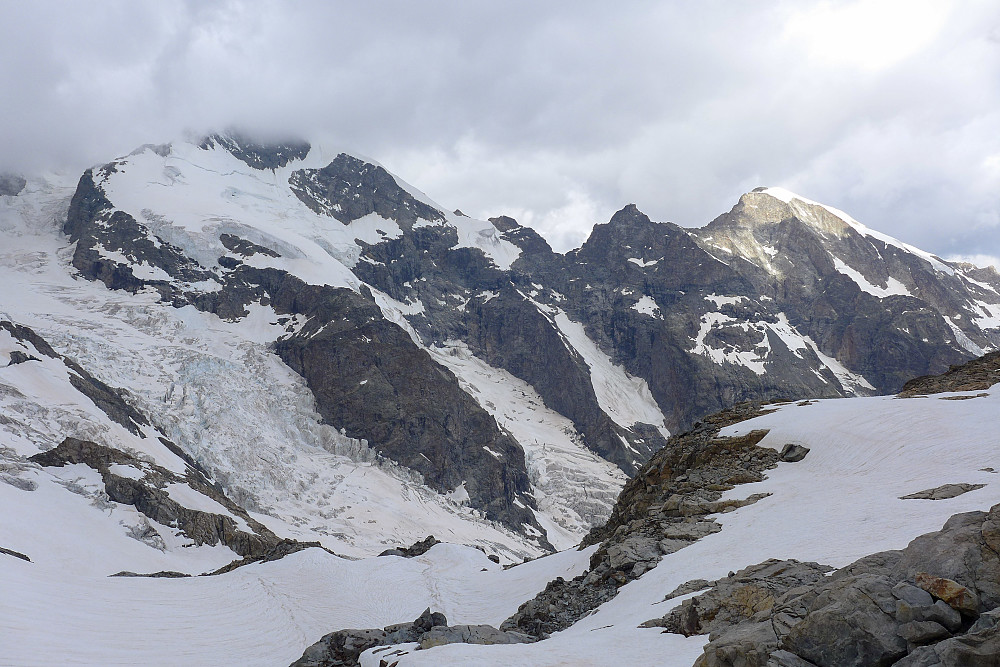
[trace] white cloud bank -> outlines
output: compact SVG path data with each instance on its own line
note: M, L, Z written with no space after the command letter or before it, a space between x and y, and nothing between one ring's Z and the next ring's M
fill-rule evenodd
M0 170L81 169L147 142L232 125L302 134L370 154L442 203L482 217L507 213L541 230L559 250L580 243L592 225L631 201L653 218L700 226L734 204L739 194L758 185L782 185L845 210L870 226L942 255L1000 254L1000 24L1000 5L992 0L870 0L863 2L692 3L678 2L575 3L570 8L518 1L497 4L389 1L377 3L182 2L20 3L1 0L0 86L5 92L0 127Z

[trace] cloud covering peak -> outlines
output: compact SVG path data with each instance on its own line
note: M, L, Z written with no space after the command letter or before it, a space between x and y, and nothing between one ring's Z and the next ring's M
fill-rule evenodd
M232 126L304 136L314 143L331 142L372 156L444 204L482 218L507 213L541 230L559 250L575 244L625 202L634 201L653 218L698 227L730 207L742 193L762 184L779 184L847 211L866 224L938 254L1000 255L1000 25L1000 6L988 0L955 1L779 2L727 5L671 2L575 3L572 8L518 1L499 4L390 1L377 3L142 2L48 5L6 2L0 33L0 84L6 92L0 135L0 170L81 169L146 143Z

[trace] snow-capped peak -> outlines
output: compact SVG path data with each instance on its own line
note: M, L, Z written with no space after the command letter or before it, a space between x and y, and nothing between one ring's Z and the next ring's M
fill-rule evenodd
M791 206L803 221L814 223L818 222L815 213L815 207L819 207L861 235L877 240L888 246L893 246L918 256L930 263L934 270L950 275L954 275L954 269L936 256L878 231L872 230L842 210L809 199L781 187L765 187L754 191L773 197ZM814 209L803 208L803 204Z

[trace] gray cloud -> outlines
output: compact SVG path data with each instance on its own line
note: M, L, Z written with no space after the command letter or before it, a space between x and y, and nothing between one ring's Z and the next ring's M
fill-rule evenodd
M528 3L418 2L194 2L4 3L0 35L0 89L5 91L0 134L0 169L84 168L146 143L235 124L264 131L293 133L372 156L443 204L480 216L508 213L540 229L560 248L570 247L624 203L635 202L653 218L698 226L731 207L741 193L761 184L781 185L847 211L870 226L940 254L1000 255L1000 6L990 0L736 3L626 2Z

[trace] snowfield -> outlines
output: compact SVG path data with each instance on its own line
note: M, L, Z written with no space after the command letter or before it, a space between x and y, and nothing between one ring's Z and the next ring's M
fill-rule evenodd
M1000 474L982 469L1000 469L1000 438L994 421L1000 407L1000 386L987 391L899 399L892 397L834 399L782 406L773 413L726 428L720 435L735 435L758 429L771 429L760 445L779 449L790 441L810 448L810 453L799 463L780 463L763 482L738 486L723 497L744 498L754 493L772 493L761 501L717 517L723 530L665 557L656 568L620 589L618 596L566 630L536 644L500 646L448 645L401 656L399 666L461 664L500 665L649 665L690 666L700 654L708 636L685 637L637 627L642 622L663 615L690 595L662 602L665 595L684 582L695 579L712 580L769 558L791 558L841 567L874 552L905 547L915 536L940 529L949 517L959 512L985 510L1000 501ZM984 488L946 500L899 500L901 496L949 483L986 484ZM368 651L366 665L376 667L379 660ZM956 396L973 396L965 400L949 400Z

